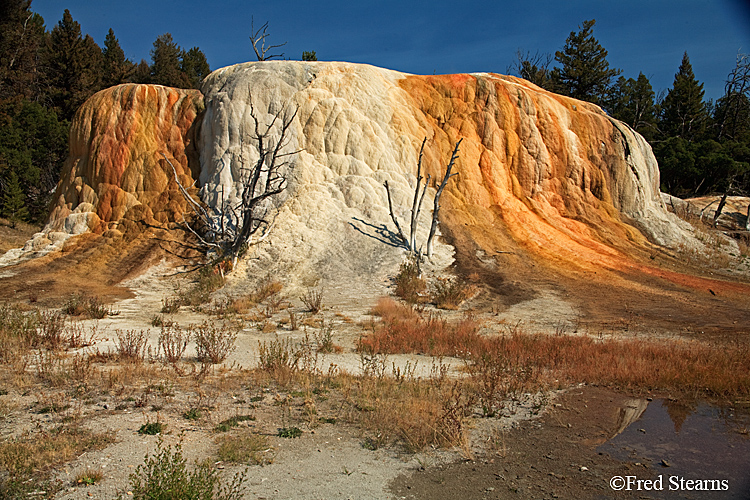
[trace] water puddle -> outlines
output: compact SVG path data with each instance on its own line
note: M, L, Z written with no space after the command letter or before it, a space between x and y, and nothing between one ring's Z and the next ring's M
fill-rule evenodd
M647 467L631 467L623 472L623 477L635 475L639 479L649 479L658 481L650 484L642 483L639 492L637 483L630 486L634 498L644 497L648 498L727 499L749 500L750 493L750 416L746 410L740 414L729 408L720 408L703 403L692 405L666 400L656 400L650 403L643 400L633 400L621 410L620 427L611 439L599 447L599 451L625 462L639 462Z

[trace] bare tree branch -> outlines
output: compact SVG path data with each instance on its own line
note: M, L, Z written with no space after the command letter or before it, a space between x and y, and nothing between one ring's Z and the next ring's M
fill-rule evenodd
M273 45L266 47L265 43L266 43L265 39L270 35L267 31L268 26L268 22L262 25L258 30L254 30L254 21L251 16L251 32L250 39L258 61L265 61L277 57L283 57L285 53L277 54L268 54L269 51L284 46L287 42L281 44Z
M432 222L427 242L426 254L429 259L432 255L432 243L437 227L439 220L438 216L440 208L440 197L449 179L459 174L457 173L450 173L458 157L460 143L463 141L460 138L455 145L451 158L447 166L445 175L436 193L434 200L434 204Z
M412 216L411 221L409 246L412 250L416 250L416 234L418 223L419 214L421 210L421 206L431 177L429 174L424 186L421 196L419 198L419 190L422 178L421 172L423 153L424 148L427 138L425 137L422 143L418 159L417 180L415 188L413 203L411 212Z
M397 229L399 238L401 239L409 251L413 250L411 249L409 241L404 234L396 217L393 210L390 191L388 181L385 181L384 185L386 189L389 207L390 215Z
M387 193L390 216L398 232L398 236L404 243L408 251L415 256L418 264L422 259L422 254L421 247L417 251L416 236L416 232L422 204L428 186L431 179L431 174L427 178L423 187L421 184L422 179L421 170L424 148L427 139L425 138L422 143L419 155L417 173L417 179L411 213L411 218L410 237L407 239L397 219L393 210L390 188L387 180L384 184ZM452 169L458 157L459 146L463 139L460 139L455 146L444 177L435 195L434 202L433 218L427 242L427 250L426 254L428 258L432 256L432 243L438 224L438 217L440 206L439 201L442 193L449 179L459 174L452 173ZM422 187L422 191L420 196L420 187Z
M250 140L256 141L259 157L250 167L246 167L242 152L239 157L240 165L239 196L237 201L228 201L225 195L223 184L221 188L221 199L215 207L205 206L193 199L178 179L176 170L165 154L164 156L172 168L178 186L183 196L192 208L201 227L195 227L184 220L186 227L196 236L207 251L217 251L220 258L231 259L233 264L246 248L266 239L275 223L276 213L270 223L266 220L269 210L267 200L282 193L286 187L288 171L281 170L292 165L291 157L302 150L284 151L290 140L291 125L297 114L297 108L292 114L286 113L287 107L286 103L273 117L268 125L263 125L251 103L250 110L254 132L249 135ZM279 139L272 139L270 135L274 124L281 119ZM261 235L253 240L255 234ZM241 143L240 150L244 149Z

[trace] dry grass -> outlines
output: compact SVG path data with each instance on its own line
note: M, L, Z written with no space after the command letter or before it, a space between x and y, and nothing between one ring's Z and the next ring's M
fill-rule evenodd
M461 279L455 278L437 278L431 283L430 298L431 302L439 309L455 310L474 293L474 288L465 284Z
M750 395L750 343L737 341L734 345L712 345L697 341L628 339L603 341L583 336L551 336L518 332L500 337L483 337L478 334L476 321L465 319L454 325L433 316L423 319L410 308L386 301L380 301L374 311L381 315L383 321L373 326L373 332L361 339L359 349L369 353L422 353L437 356L443 355L458 356L467 360L469 373L481 384L480 391L486 394L487 412L493 414L494 395L532 386L542 387L552 379L571 383L582 382L609 385L632 390L652 391L663 390L730 399Z
M252 432L247 431L236 434L222 435L216 439L218 446L217 455L220 461L242 464L257 465L269 464L273 462L273 448L269 444L267 436L262 435Z
M11 492L24 492L23 484L28 482L30 478L48 472L54 467L70 461L86 451L101 449L114 442L114 436L109 433L95 433L77 426L64 426L48 431L29 433L17 439L9 440L0 443L0 468L8 475L0 481L0 494Z
M479 324L469 316L454 324L450 324L439 315L429 314L425 319L409 306L400 305L389 299L378 301L373 313L381 316L382 321L374 326L374 332L359 340L358 350L372 353L416 353L434 356L464 356L476 349L482 338L477 333Z
M389 445L399 444L412 453L430 446L455 447L467 451L467 420L473 412L474 397L466 390L468 386L462 382L446 383L438 378L421 379L409 375L401 378L380 377L351 377L343 375L334 379L345 388L346 398L342 406L341 416L346 420L356 424L366 431L365 447L373 449Z

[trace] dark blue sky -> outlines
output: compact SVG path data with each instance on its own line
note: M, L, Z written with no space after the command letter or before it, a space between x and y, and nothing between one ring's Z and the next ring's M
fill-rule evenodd
M300 59L303 50L316 50L319 59L366 63L416 74L433 74L489 71L503 73L514 60L517 49L553 53L563 47L566 37L586 19L597 19L593 34L609 52L609 65L623 70L623 76L636 78L643 71L657 91L670 88L684 52L688 52L697 78L704 83L707 99L723 96L725 77L734 66L738 50L750 54L750 8L745 0L591 0L576 1L536 0L510 2L483 0L417 2L405 0L340 1L336 0L251 2L243 0L194 1L160 0L34 0L31 8L43 16L49 30L60 20L65 8L100 45L111 26L130 60L150 59L149 52L156 37L168 31L182 48L201 47L212 69L255 59L249 40L251 16L257 26L268 20L271 43L288 42L282 49L288 59Z

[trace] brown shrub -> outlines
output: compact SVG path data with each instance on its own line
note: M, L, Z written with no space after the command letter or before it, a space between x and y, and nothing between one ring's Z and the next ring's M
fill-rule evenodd
M415 304L424 302L426 298L427 285L425 281L421 276L419 266L414 258L401 264L399 273L394 277L395 289L395 294L407 302Z
M239 331L224 323L220 328L205 321L203 324L193 327L193 336L196 343L196 351L198 361L216 364L223 362L226 358L235 348L235 342Z
M373 311L382 316L382 321L374 326L374 332L360 339L358 347L360 351L391 354L412 352L436 356L463 356L467 351L476 350L475 346L481 342L481 338L477 333L479 324L468 316L455 324L450 324L439 315L431 314L424 319L410 307L397 304L395 302L379 301Z
M118 357L123 360L134 362L142 362L145 357L149 331L139 330L141 331L131 330L124 331L116 330L115 346L117 351Z

